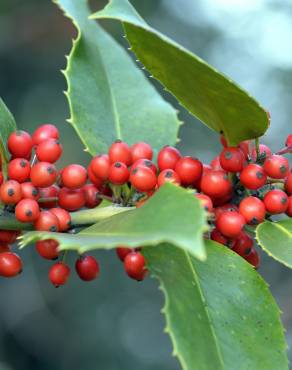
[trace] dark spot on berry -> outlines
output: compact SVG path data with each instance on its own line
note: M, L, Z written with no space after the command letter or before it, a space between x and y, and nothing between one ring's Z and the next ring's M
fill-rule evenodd
M244 253L247 257L251 252L251 248L246 248L244 252Z
M262 179L264 175L262 172L258 171L257 173L256 171L256 176L258 179Z
M221 129L219 133L222 135L223 135L224 131L222 130Z
M50 227L49 231L54 232L58 231L57 230L57 229L56 225L54 225Z
M172 178L173 177L173 173L171 171L167 171L165 174L165 178Z
M37 196L39 192L38 191L37 189L33 189L32 191L32 195L35 196Z
M25 214L27 217L31 217L33 213L32 212L31 210L27 210L25 213Z
M257 225L259 222L257 218L255 217L253 217L250 221L251 224L253 225Z
M143 163L144 163L145 166L151 168L152 166L152 162L151 161L146 159Z
M138 168L135 168L132 173L135 174L138 172Z
M13 189L11 188L10 187L7 191L8 196L13 196L15 193Z
M55 173L55 169L54 168L50 166L51 167L47 167L47 172L50 174L54 174Z
M121 143L123 141L119 139L118 139L114 141L116 142L114 143Z
M20 161L20 165L23 169L24 168L27 166L27 163L23 160Z
M228 160L230 160L232 157L232 153L228 151L227 150L224 154L224 157Z
M281 165L280 168L280 172L282 173L286 173L287 169L287 168L285 165Z
M284 204L288 203L287 202L287 198L283 197L281 199L281 203Z
M114 167L118 168L122 167L122 164L120 162L116 162L114 165Z

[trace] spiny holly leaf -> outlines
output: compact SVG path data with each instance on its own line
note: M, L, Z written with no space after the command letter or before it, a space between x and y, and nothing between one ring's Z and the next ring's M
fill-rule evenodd
M292 269L292 219L287 219L275 222L266 221L257 226L256 233L256 238L258 243L262 248L266 252L272 257L286 266Z
M122 244L131 247L158 245L163 242L171 243L187 251L200 259L205 259L206 257L204 245L202 239L202 233L207 230L205 218L205 212L195 197L186 190L171 184L166 184L145 203L141 208L119 214L103 220L75 235L55 233L30 232L24 235L20 245L24 246L39 239L53 238L59 241L61 250L72 249L77 250L81 253L95 249L110 249Z
M78 37L73 43L73 47L69 56L67 67L64 73L68 86L67 96L70 108L71 116L69 121L74 127L88 151L94 156L97 152L105 152L111 143L117 139L121 139L130 144L139 141L145 141L149 143L156 149L166 144L175 144L179 125L175 110L167 103L161 97L145 77L122 47L94 21L88 19L90 12L87 5L87 0L54 0L73 22L78 32Z
M229 79L192 53L146 24L127 0L111 0L103 10L94 14L90 18L112 18L123 22L127 38L135 54L153 76L159 80L179 101L185 107L200 120L215 131L223 133L230 144L237 144L242 140L254 138L263 135L268 127L269 121L265 110L246 92Z
M161 288L165 295L166 303L163 311L167 322L166 331L172 339L174 350L174 355L177 356L184 370L273 370L277 369L288 370L288 362L286 352L286 346L282 327L279 316L280 312L266 284L253 268L238 255L216 243L209 241L206 243L208 259L204 262L200 262L184 251L173 246L162 245L158 247L143 250L151 273L159 280Z
M8 151L7 144L8 138L11 133L17 129L15 121L13 116L1 98L0 99L0 153L4 167L5 170L5 164L8 162L10 155Z

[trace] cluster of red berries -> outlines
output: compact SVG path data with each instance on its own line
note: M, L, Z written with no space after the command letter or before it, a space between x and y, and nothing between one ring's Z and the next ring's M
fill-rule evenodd
M223 149L219 156L215 157L209 165L202 163L199 159L183 155L175 147L165 146L158 152L157 165L153 162L153 151L150 145L142 141L131 146L118 139L110 147L108 153L95 156L87 168L77 164L71 164L57 171L54 163L62 156L62 146L59 141L59 132L55 126L48 124L40 126L31 137L26 131L16 131L11 134L7 143L11 158L7 168L8 180L4 181L2 172L0 178L0 198L8 212L14 212L16 219L22 223L32 224L35 230L59 232L71 232L71 212L84 208L94 208L105 198L124 206L142 206L154 193L159 187L168 182L194 190L194 194L208 212L211 230L207 237L229 247L257 268L259 264L259 257L253 246L254 242L249 233L253 227L274 215L284 213L292 218L292 176L288 160L282 155L292 152L292 135L288 135L285 148L273 155L270 148L263 144L252 145L252 141L244 141L236 147L228 146L223 136L221 138ZM64 285L70 274L70 268L64 262L64 255L59 257L58 244L54 239L37 241L36 249L43 258L52 260L62 257L50 269L49 278L55 286ZM17 275L22 269L21 258L10 250L10 246L16 239L18 231L1 230L0 235L0 276L10 277ZM144 257L139 248L134 250L121 246L117 250L118 257L123 261L126 274L137 280L143 280L147 272ZM82 280L89 281L95 279L99 272L99 265L93 256L80 256L76 262L75 269Z

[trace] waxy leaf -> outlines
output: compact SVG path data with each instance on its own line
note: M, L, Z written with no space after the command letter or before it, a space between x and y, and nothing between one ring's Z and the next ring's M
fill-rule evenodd
M116 19L123 22L127 38L134 53L152 75L157 79L178 99L180 103L205 124L219 133L223 133L230 144L237 144L242 140L254 138L263 135L268 127L269 121L265 111L251 96L232 81L220 73L197 56L146 24L132 6L128 0L111 0L103 10L94 14L90 18L107 18Z
M114 140L119 139L125 140L129 144L139 141L145 141L149 143L156 149L166 144L176 144L179 123L175 110L167 103L161 97L123 48L94 21L88 19L90 13L86 0L54 0L72 21L78 30L78 37L73 43L73 47L68 58L67 68L64 72L68 86L67 96L70 108L71 117L69 121L77 132L89 153L94 155L98 152L105 152Z
M148 248L143 250L151 273L159 280L161 289L164 293L166 302L163 311L166 317L167 325L165 331L170 335L174 349L174 354L179 360L184 370L273 370L277 369L288 370L288 364L285 340L279 310L266 284L257 272L243 259L228 249L209 240L206 244L208 259L202 263L184 251L173 246L162 245L154 248Z
M81 253L96 249L110 249L120 245L125 245L130 247L147 246L157 245L164 242L173 244L187 251L199 259L205 259L206 255L202 237L202 233L207 230L205 218L205 212L196 198L185 189L169 184L162 186L141 208L124 212L103 220L75 235L55 233L30 232L24 235L20 244L23 246L39 239L53 238L59 241L61 250L73 249Z
M266 253L289 268L292 268L292 219L287 219L275 222L266 221L257 226L256 233L256 238L258 243Z
M2 160L4 164L8 162L10 155L8 151L7 144L8 139L10 134L17 129L15 121L13 116L1 98L0 99L0 153Z

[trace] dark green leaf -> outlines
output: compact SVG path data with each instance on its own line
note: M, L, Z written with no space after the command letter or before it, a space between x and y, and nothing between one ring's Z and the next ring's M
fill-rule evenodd
M262 248L266 252L272 257L286 266L292 269L292 219L286 219L278 222L274 222L266 221L257 226L256 233L256 238L258 243Z
M179 125L175 110L167 103L160 96L127 54L123 48L94 21L88 19L90 14L86 0L57 0L56 2L64 11L67 16L72 20L78 31L78 37L73 43L73 47L68 59L67 67L64 73L68 84L68 89L66 93L70 107L71 117L69 121L74 127L88 151L93 155L99 152L105 152L111 143L117 139L122 139L131 144L138 141L145 141L149 143L156 149L166 144L175 144Z
M17 129L15 121L13 116L1 98L0 99L0 152L2 160L4 163L8 162L10 155L8 151L7 145L7 141L10 134Z
M236 144L243 140L261 136L268 129L268 118L264 109L246 92L229 79L192 53L155 30L145 23L127 0L112 0L103 10L93 15L92 18L110 18L120 20L124 25L127 38L135 54L153 76L159 80L190 112L211 128L218 132L223 132L226 138L230 144Z
M208 257L205 262L201 262L191 256L184 251L175 247L162 245L158 247L144 249L144 254L153 275L159 279L161 288L164 293L166 302L163 312L166 316L167 323L166 330L172 338L174 353L178 358L184 370L288 370L288 364L284 334L280 319L280 312L267 286L258 273L246 262L240 257L228 249L209 240L206 244Z
M64 250L69 249L77 250L81 253L95 249L108 249L113 248L119 245L126 245L132 247L157 245L163 242L171 243L191 253L198 258L203 259L206 257L204 245L202 239L202 234L207 228L205 218L205 212L200 205L197 199L190 193L184 189L167 183L140 208L110 217L88 228L76 235L53 233L32 232L25 234L21 242L22 246L39 239L54 238L60 242L60 249Z

